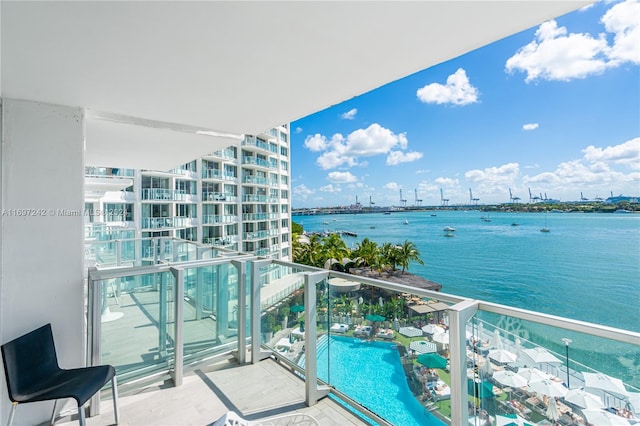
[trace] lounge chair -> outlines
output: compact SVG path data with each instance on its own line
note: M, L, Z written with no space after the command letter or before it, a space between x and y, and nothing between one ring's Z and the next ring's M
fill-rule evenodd
M348 329L349 328L347 324L343 324L335 323L330 327L330 331L336 333L345 333Z
M250 421L243 418L233 411L229 411L212 424L212 426L284 426L288 425L305 426L319 426L318 421L313 417L309 415L300 413L294 413L266 418L254 421Z

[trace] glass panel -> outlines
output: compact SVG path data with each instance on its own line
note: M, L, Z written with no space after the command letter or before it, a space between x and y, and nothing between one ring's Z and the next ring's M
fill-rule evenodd
M117 371L119 382L123 383L149 374L156 371L167 370L172 362L174 350L173 343L175 341L174 316L175 285L173 276L168 271L131 277L105 280L98 284L102 295L102 303L100 307L102 313L101 328L101 363L114 365Z
M262 342L266 344L281 355L297 363L303 351L305 326L304 321L304 279L303 270L282 265L272 264L260 269L261 295L261 322Z
M238 272L236 267L230 264L207 266L186 269L184 274L185 282L183 302L184 306L184 349L185 363L195 360L219 351L222 345L235 342L237 331Z
M609 408L613 412L624 415L628 415L629 391L637 392L640 382L637 367L640 351L638 346L506 316L480 311L467 325L469 339L467 343L469 385L475 381L476 388L486 386L486 395L473 401L474 410L469 414L480 419L491 417L494 422L500 423L505 416L519 416L535 424L546 420L557 421L563 424L585 424L585 420L595 424L589 417L589 409Z
M416 424L438 425L445 424L442 419L450 417L450 379L448 358L448 340L445 340L448 319L444 310L449 307L444 303L404 293L383 289L374 285L360 283L356 277L344 278L332 277L318 285L319 300L318 315L318 377L355 400L392 424ZM419 355L429 355L431 364L425 366L419 363ZM429 324L443 336L423 331Z

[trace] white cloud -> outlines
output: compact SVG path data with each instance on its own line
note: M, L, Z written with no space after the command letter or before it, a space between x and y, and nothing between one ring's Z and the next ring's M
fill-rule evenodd
M346 138L339 134L334 134L329 141L325 136L318 134L308 137L304 146L315 152L325 151L317 160L317 164L325 170L342 166L350 167L359 165L364 166L366 162L359 161L359 157L368 157L387 154L393 149L407 149L408 141L405 133L396 134L374 122L365 129L358 129L349 134Z
M357 108L354 108L350 110L340 115L342 116L339 116L343 119L349 120L353 120L357 114L358 112Z
M396 191L398 190L402 187L395 182L389 182L382 187L389 190Z
M580 191L589 191L594 194L607 195L613 187L619 193L627 193L635 196L640 180L640 151L640 138L636 138L617 145L604 148L590 146L582 150L583 158L564 162L559 164L554 171L541 173L533 176L525 176L522 181L526 184L534 184L541 185L548 191L561 194L576 193ZM633 170L627 173L629 169Z
M459 180L457 179L441 177L437 177L434 182L439 185L444 186L449 186L451 187L456 186L459 184Z
M421 102L426 103L444 104L465 105L478 102L478 89L471 85L464 69L460 68L453 74L448 76L445 86L438 83L431 83L417 90L417 96Z
M536 123L527 123L529 124L524 124L522 127L523 130L528 131L534 130L538 128L540 124Z
M605 29L609 32L614 34L614 41L608 56L615 65L629 61L636 64L640 63L640 2L634 1L626 1L615 5L602 17L601 22L605 25Z
M389 165L399 165L397 164L412 162L422 158L423 157L423 153L413 151L405 153L401 151L391 151L387 157L386 164Z
M335 185L329 184L330 185L323 186L318 189L322 192L327 192L332 193L341 192L341 188L339 185Z
M595 37L587 33L568 33L567 27L558 27L556 21L552 20L544 23L537 30L533 41L519 49L516 54L508 59L505 66L507 72L521 71L526 73L525 82L531 82L537 80L557 80L566 81L604 72L606 69L615 67L627 62L640 64L640 3L636 1L628 1L621 3L616 3L601 19L607 33L614 35L610 46L604 33Z
M481 170L477 169L468 171L465 173L465 177L472 182L478 182L483 184L492 186L497 185L512 185L517 177L519 176L519 163L509 163L498 167L492 167Z
M589 146L583 150L585 160L592 163L605 162L612 164L623 164L636 169L640 169L640 138L636 138L612 147L600 148L592 146Z
M347 183L356 182L357 180L358 179L349 172L339 172L335 171L337 172L330 172L328 175L328 179L333 183Z
M517 70L526 72L527 76L524 81L529 82L539 79L546 80L561 80L566 81L576 78L584 78L589 75L603 72L607 66L605 55L608 46L605 37L601 36L597 39L588 34L567 34L566 27L557 27L556 21L552 20L542 24L536 32L536 39L520 49L506 63L506 71L510 73Z
M313 152L318 152L326 149L328 145L328 141L326 137L320 134L316 134L312 136L309 136L305 139L304 146L308 149Z
M296 198L302 200L300 201L305 201L311 195L315 193L316 192L306 187L306 185L302 184L293 188L292 191Z
M297 134L302 133L303 129L300 127L296 127L295 132Z

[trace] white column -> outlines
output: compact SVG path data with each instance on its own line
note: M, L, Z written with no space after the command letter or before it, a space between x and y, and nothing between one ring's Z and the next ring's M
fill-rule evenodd
M84 366L85 358L84 332L85 328L84 303L85 288L83 282L84 254L83 216L84 198L84 115L81 109L13 99L2 99L3 128L0 156L1 182L1 203L0 296L0 342L4 343L46 323L52 324L60 364L65 368ZM21 424L37 424L49 420L53 402L20 405L16 420ZM0 375L1 424L6 423L10 407L4 375Z
M456 425L464 425L468 424L468 405L467 386L466 363L466 324L468 320L474 316L478 308L478 303L474 300L466 300L449 308L450 355L451 405L451 424Z

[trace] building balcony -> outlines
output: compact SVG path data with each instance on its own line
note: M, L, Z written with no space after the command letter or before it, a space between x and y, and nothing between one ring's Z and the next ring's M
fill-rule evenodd
M141 200L146 201L146 200L159 201L184 201L187 195L186 191L182 190L164 189L154 188L150 189L141 189Z
M629 396L640 389L632 366L618 361L640 354L640 334L370 278L268 259L226 256L209 258L195 250L198 262L100 270L89 270L90 363L108 363L116 366L122 395L140 393L140 379L151 376L160 378L172 376L177 387L159 391L148 397L201 399L204 392L209 398L212 385L224 399L220 412L236 406L240 385L248 376L273 366L281 369L269 383L270 387L290 386L286 406L295 407L299 403L318 408L318 416L331 412L330 400L321 398L329 394L366 416L353 424L412 424L405 415L418 414L428 424L467 424L479 412L493 419L518 412L524 419L535 423L544 419L548 403L530 386L507 385L501 382L502 373L535 366L564 396L568 390L586 386L602 400L603 406L625 409ZM420 353L435 353L429 375L439 378L430 385L416 360ZM618 380L619 388L592 388L593 373L603 373ZM580 409L559 395L558 407L564 415L584 416ZM282 306L303 305L303 313L286 312L287 321L275 320ZM185 420L203 413L190 408L181 410ZM243 297L250 288L257 299L251 304ZM260 321L251 321L251 309L260 309ZM213 422L218 416L207 409L205 422ZM386 397L370 398L372 386ZM154 413L148 413L141 423L154 423ZM268 256L271 250L263 249L255 255ZM232 374L236 379L227 381L224 374ZM249 386L248 394L261 386ZM113 420L105 410L105 421ZM349 375L338 372L348 367ZM117 312L119 319L108 321ZM145 413L147 404L138 408Z

